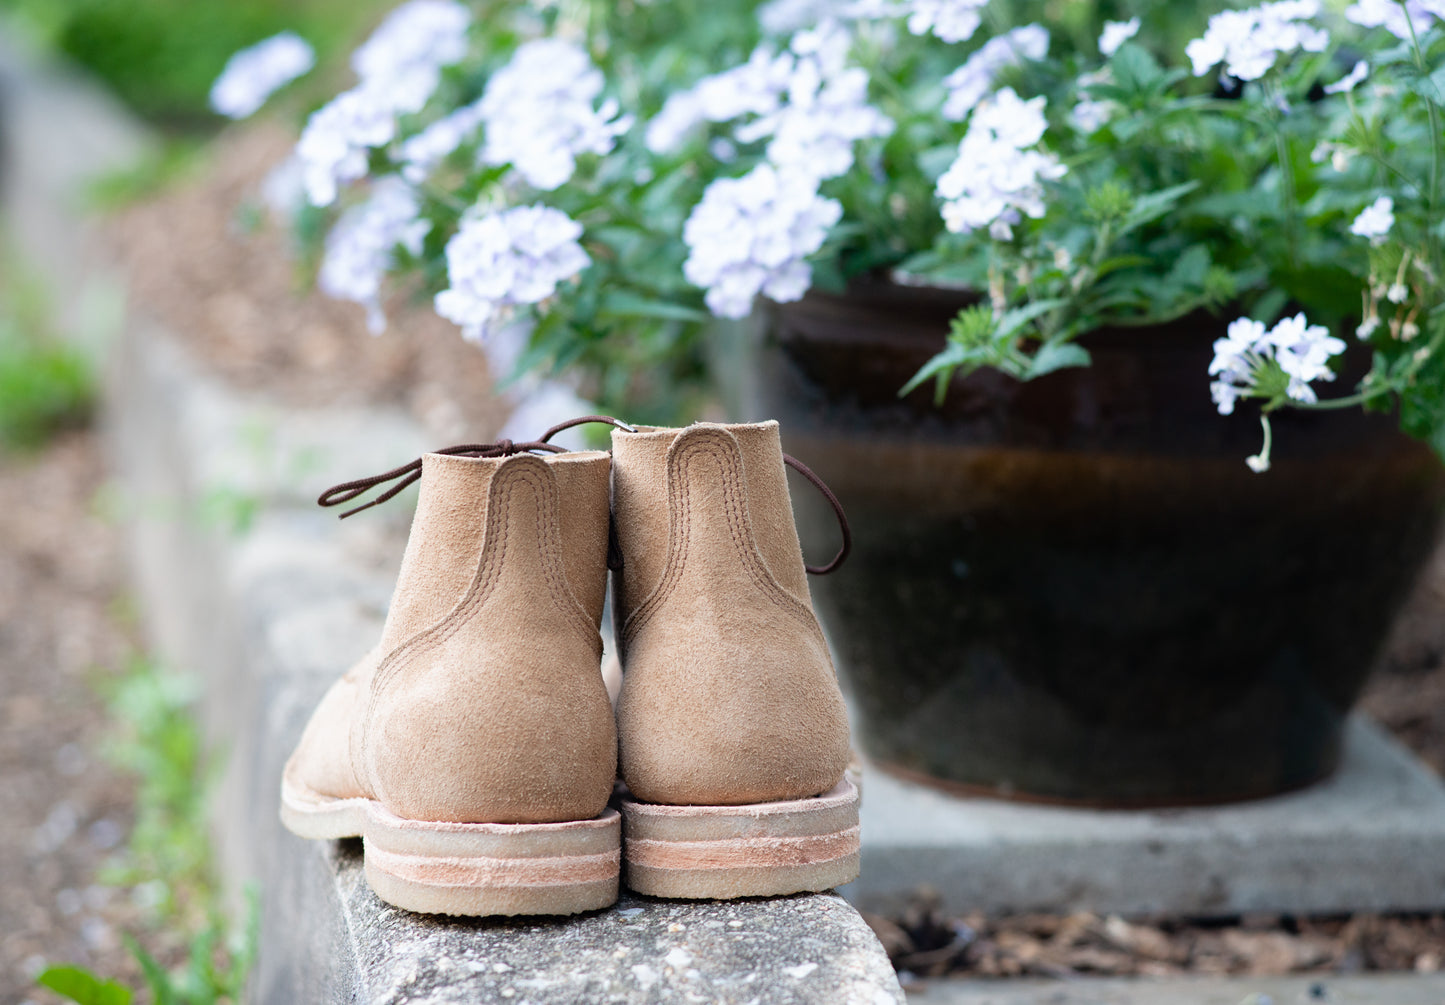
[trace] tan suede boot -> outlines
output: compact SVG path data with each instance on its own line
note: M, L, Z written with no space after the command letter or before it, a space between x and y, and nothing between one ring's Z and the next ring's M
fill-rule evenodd
M322 498L323 506L347 501L389 480L405 479L376 501L383 501L420 476L420 499L393 601L379 645L324 696L283 774L282 818L289 830L308 838L364 837L366 878L380 898L407 910L462 915L569 914L613 904L618 892L620 819L608 805L616 773L616 729L598 665L608 549L609 454L586 452L533 456L540 443L450 449L383 476L337 487Z
M621 563L613 582L623 680L617 709L622 777L632 797L623 801L626 883L638 892L665 897L728 898L828 889L856 878L858 867L858 791L844 775L849 761L849 727L834 670L812 605L790 503L777 422L750 425L699 424L686 428L613 432L613 509Z

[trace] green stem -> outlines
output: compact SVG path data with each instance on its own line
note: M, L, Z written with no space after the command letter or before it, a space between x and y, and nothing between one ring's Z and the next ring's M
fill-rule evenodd
M1272 123L1281 174L1281 181L1286 219L1286 235L1292 260L1298 258L1298 222L1299 209L1296 183L1287 140L1283 132L1282 115ZM1277 95L1274 88L1271 84L1268 92L1272 100Z
M1441 190L1441 111L1431 98L1425 98L1425 107L1431 117L1431 192L1429 196L1429 219L1438 219L1439 194ZM1410 28L1410 46L1415 52L1415 67L1423 77L1430 69L1425 64L1425 52L1420 46L1420 38L1415 29L1415 17L1410 16L1410 7L1405 0L1400 0L1400 7L1405 13L1405 22ZM1437 252L1439 240L1431 227L1431 261L1439 261Z
M1293 407L1311 411L1319 411L1340 410L1359 406L1389 394L1390 388L1380 388L1369 392L1362 392L1342 398L1319 401L1312 404L1294 403Z

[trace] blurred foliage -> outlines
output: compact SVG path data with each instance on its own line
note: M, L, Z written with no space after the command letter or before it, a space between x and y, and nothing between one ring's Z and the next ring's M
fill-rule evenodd
M93 413L96 397L96 382L93 366L84 354L61 340L51 327L48 303L38 284L26 275L24 265L0 236L0 450L27 451L41 447L57 432L86 425Z
M208 799L215 773L215 761L208 756L193 705L199 692L193 679L164 671L143 657L133 657L125 672L101 685L114 727L105 751L108 759L137 782L134 824L127 845L101 876L102 881L146 892L161 931L160 942L185 948L185 962L169 969L137 939L127 935L126 945L138 965L153 1005L211 1005L242 1002L246 980L254 964L259 932L258 894L253 886L246 890L242 921L237 925L228 917L216 879L207 819ZM131 1005L134 990L74 965L57 965L42 971L36 982L81 1005Z
M231 54L284 29L294 30L314 45L322 68L343 59L358 39L395 0L0 0L0 13L12 14L42 43L81 64L109 84L135 110L158 124L184 129L215 127L222 121L208 109L208 92Z
M158 195L173 184L203 171L207 163L205 142L193 135L167 137L151 147L136 161L122 168L101 174L90 180L86 187L87 202L93 208L102 212L114 211Z

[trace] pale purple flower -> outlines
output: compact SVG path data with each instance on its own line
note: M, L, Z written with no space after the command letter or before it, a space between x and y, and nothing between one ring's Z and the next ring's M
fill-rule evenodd
M288 31L276 35L232 55L210 91L210 106L220 114L236 120L248 117L262 106L272 93L310 70L314 64L314 52L311 46L297 34Z
M1119 107L1117 103L1111 100L1101 100L1092 98L1089 93L1089 89L1096 85L1112 83L1113 79L1111 71L1107 66L1097 71L1081 75L1078 82L1081 96L1070 114L1071 121L1076 128L1085 133L1092 134L1102 127L1118 113Z
M1366 61L1360 60L1355 65L1349 74L1334 84L1326 85L1323 89L1328 95L1353 92L1355 88L1369 77L1370 67Z
M358 88L342 93L311 115L296 147L308 199L315 206L327 206L336 200L339 184L362 178L368 170L368 149L389 143L396 134L396 122L393 110L369 89Z
M778 110L790 85L796 65L796 57L790 52L775 54L765 46L759 46L744 64L702 79L691 89L671 95L660 112L648 125L645 143L652 152L662 154L675 152L690 132L703 122L729 122L747 115L770 116Z
M411 0L392 11L364 44L354 52L351 63L364 88L375 90L378 101L388 104L396 112L416 112L424 105L435 89L440 77L440 68L460 61L467 53L467 33L472 16L467 7L451 0Z
M567 40L548 38L526 42L517 49L510 61L489 80L479 106L487 131L481 159L491 165L511 164L532 187L550 192L571 179L576 169L576 158L585 153L604 155L612 150L617 136L631 127L631 116L619 116L617 101L609 100L594 108L594 102L604 88L604 77L581 48Z
M766 47L757 49L746 64L700 81L693 89L671 96L647 128L647 146L656 153L668 153L678 148L691 130L703 121L722 122L744 119L734 130L734 138L743 144L768 139L767 160L784 173L806 172L822 179L840 176L854 164L854 146L859 140L889 135L894 123L867 102L868 75L863 69L846 65L852 35L836 21L829 20L794 35L786 52L774 56Z
M1244 10L1226 10L1211 17L1204 36L1189 43L1186 51L1197 76L1201 76L1220 63L1225 64L1225 72L1239 80L1252 81L1264 76L1275 64L1279 56L1297 51L1322 52L1329 44L1329 33L1309 23L1319 12L1319 0L1280 0Z
M1024 102L1011 88L1004 88L979 104L954 164L937 180L936 193L944 200L942 215L949 231L963 234L986 228L997 241L1013 238L1013 228L1025 217L1040 219L1046 212L1043 183L1063 177L1067 169L1050 155L1031 148L1041 140L1048 126L1043 113L1046 101L1042 96Z
M1333 381L1336 376L1329 366L1330 360L1344 352L1346 347L1343 341L1330 335L1329 330L1323 326L1309 324L1304 313L1281 320L1269 334L1268 340L1281 367L1291 379L1287 393L1293 399L1313 404L1318 399L1309 383L1316 380Z
M757 8L758 22L766 34L773 36L784 36L834 17L845 16L848 6L845 0L770 0Z
M1369 239L1375 244L1381 244L1392 229L1395 223L1394 206L1393 198L1382 196L1360 213L1351 225L1350 232L1356 236Z
M1098 43L1101 54L1107 58L1113 57L1125 42L1137 36L1142 26L1140 18L1136 17L1126 22L1106 22Z
M419 199L411 187L395 175L378 179L367 201L344 212L329 234L318 277L318 287L330 297L357 302L366 309L369 329L375 334L385 330L386 321L380 307L380 293L383 277L394 264L395 249L400 245L414 255L420 253L422 243L432 224L419 216Z
M706 119L700 98L694 89L670 93L659 112L646 124L645 143L648 149L655 154L663 155L675 152L682 147L691 132Z
M1345 342L1331 336L1324 326L1310 325L1303 313L1282 320L1268 332L1263 322L1241 317L1230 325L1226 337L1214 342L1215 356L1209 368L1210 375L1219 377L1211 385L1211 395L1221 415L1231 414L1238 400L1256 394L1260 371L1273 360L1289 379L1286 393L1291 399L1309 404L1318 400L1311 382L1335 380L1335 375L1328 363L1345 350Z
M1412 24L1416 35L1422 34L1433 25L1437 19L1445 18L1445 0L1408 0L1403 4L1396 0L1361 0L1345 10L1345 17L1352 22L1366 28L1383 27L1401 40L1410 40Z
M410 137L401 144L399 152L402 165L401 173L410 183L419 184L430 174L434 167L452 153L481 127L482 113L478 102L462 107L425 127L422 131Z
M1012 30L990 40L944 80L947 95L942 111L943 116L950 121L962 121L993 88L998 74L1008 67L1026 60L1035 61L1043 59L1047 54L1050 43L1049 31L1038 24L1030 24Z
M826 22L817 28L797 33L789 45L795 59L783 102L775 113L761 117L737 129L737 139L746 143L770 135L767 158L780 171L810 173L820 179L838 177L854 164L854 145L861 140L889 135L894 123L867 102L868 74L864 69L845 65L851 37L835 22Z
M952 43L967 41L975 34L981 23L980 11L989 0L910 0L907 24L908 30L915 35L933 34L945 42Z
M683 269L689 282L706 290L706 303L715 316L745 318L760 292L779 303L800 299L811 284L811 268L806 259L821 248L830 229L841 217L841 204L818 195L815 176L778 170L763 163L741 178L713 180L685 223L684 239L691 251Z
M539 204L491 212L465 219L446 247L449 287L435 296L436 313L461 326L465 337L475 340L484 338L490 329L511 319L518 307L538 304L555 294L559 284L575 278L591 261L578 242L583 228L560 210Z
M1115 114L1117 107L1115 103L1084 98L1077 102L1070 114L1070 119L1077 129L1086 134L1092 134L1104 126Z

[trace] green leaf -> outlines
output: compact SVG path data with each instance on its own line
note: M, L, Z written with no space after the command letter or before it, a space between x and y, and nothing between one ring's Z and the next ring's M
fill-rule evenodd
M1426 100L1439 105L1445 105L1445 68L1441 68L1428 75L1412 75L1405 80L1405 84L1408 89Z
M1154 264L1154 260L1146 256L1137 254L1126 254L1107 258L1096 267L1096 280L1101 279L1116 271Z
M152 995L154 1005L177 1005L177 998L174 985L168 972L133 938L125 936L124 941L128 950L140 966L148 987Z
M1090 354L1082 347L1070 342L1055 342L1043 345L1033 358L1026 374L1026 379L1034 379L1062 369L1086 367L1092 363Z
M53 991L81 1005L131 1005L132 991L114 981L103 980L87 970L74 966L56 966L47 968L36 979L37 984Z
M705 312L679 304L666 301L650 299L635 293L615 290L603 296L600 307L600 313L623 317L647 317L666 320L695 323L707 323L711 317Z
M1064 298L1053 298L1031 302L1023 307L1008 311L999 318L994 338L1001 340L1008 338L1036 319L1068 303Z
M1117 236L1122 236L1165 216L1172 211L1183 198L1201 187L1201 181L1192 181L1138 197L1132 209L1126 218Z
M899 398L905 397L930 379L941 376L945 377L953 371L969 362L975 351L967 347L954 343L928 361L898 393Z

